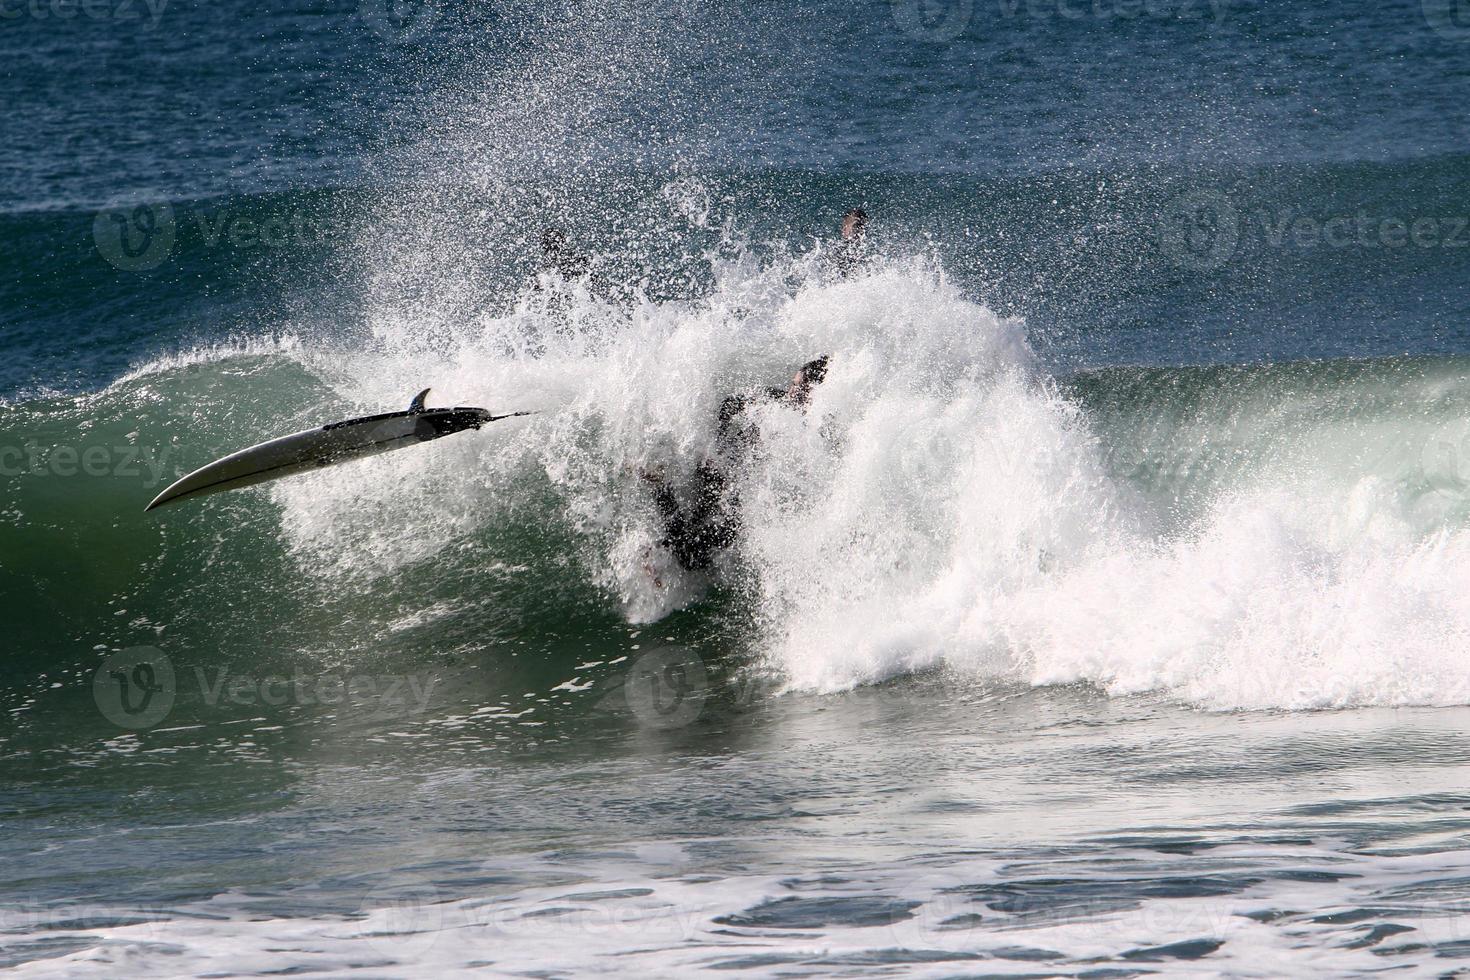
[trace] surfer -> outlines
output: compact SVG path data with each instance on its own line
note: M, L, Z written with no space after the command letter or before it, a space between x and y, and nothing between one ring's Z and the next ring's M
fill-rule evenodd
M832 265L837 276L845 278L861 265L866 256L865 230L868 217L862 208L853 208L844 215L839 240L833 247L832 258Z
M592 296L605 301L618 302L618 297L606 276L594 269L591 258L572 249L564 232L557 228L548 226L541 233L541 258L534 289L541 292L544 283L541 277L549 274L560 278L565 285L577 284L586 288ZM553 309L564 310L569 298L553 286Z
M824 355L802 365L785 388L769 388L757 395L728 395L721 404L714 451L696 467L688 506L681 506L673 488L658 474L642 469L639 475L649 486L667 533L662 542L685 570L695 571L709 568L718 553L733 544L740 528L738 502L729 485L757 438L754 426L743 417L747 408L755 404L774 402L790 405L804 412L813 388L824 381L830 356Z
M570 248L565 233L555 227L547 227L542 231L541 238L542 259L541 266L542 270L556 273L569 282L585 277L590 271L590 260L587 256L575 253Z

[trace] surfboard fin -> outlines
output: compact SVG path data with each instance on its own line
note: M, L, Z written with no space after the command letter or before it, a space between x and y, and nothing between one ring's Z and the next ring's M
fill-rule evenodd
M416 414L424 412L426 408L425 402L427 396L432 389L430 388L425 388L413 398L408 409L409 414Z

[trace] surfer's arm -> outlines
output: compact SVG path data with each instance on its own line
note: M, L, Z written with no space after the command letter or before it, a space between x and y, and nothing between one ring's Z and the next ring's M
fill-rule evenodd
M639 476L649 487L655 503L661 515L666 522L672 520L678 516L680 507L672 488L660 475L647 469L640 468L637 472Z

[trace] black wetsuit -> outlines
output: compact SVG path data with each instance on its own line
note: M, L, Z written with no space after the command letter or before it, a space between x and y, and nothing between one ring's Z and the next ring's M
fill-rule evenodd
M730 486L736 471L743 465L756 438L753 427L742 423L743 412L752 402L784 398L784 389L768 389L762 397L728 396L721 405L719 430L714 451L696 469L690 506L681 507L671 487L660 479L648 477L667 535L662 542L685 569L693 571L711 567L718 553L733 544L740 529L738 501Z
M569 282L577 280L589 274L591 265L590 260L587 256L572 254L565 251L556 251L546 255L543 265L544 269L556 272Z
M666 483L655 482L653 486L654 499L662 517L667 535L661 543L668 547L679 564L688 570L703 570L712 564L717 553L732 544L738 530L738 520L725 499L729 479L711 460L705 460L696 470L692 505L682 509L673 491Z
M546 252L530 283L533 290L542 292L541 275L552 274L559 277L567 285L579 284L585 286L593 296L605 300L616 299L611 283L605 275L593 268L591 259L587 256L564 251ZM566 296L553 286L553 308L563 308L566 303Z

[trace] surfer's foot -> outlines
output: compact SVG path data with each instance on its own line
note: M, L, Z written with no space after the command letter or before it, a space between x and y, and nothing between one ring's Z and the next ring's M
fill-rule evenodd
M654 568L653 562L652 549L645 551L643 559L642 567L645 573L653 583L654 587L661 590L664 587L660 573Z

